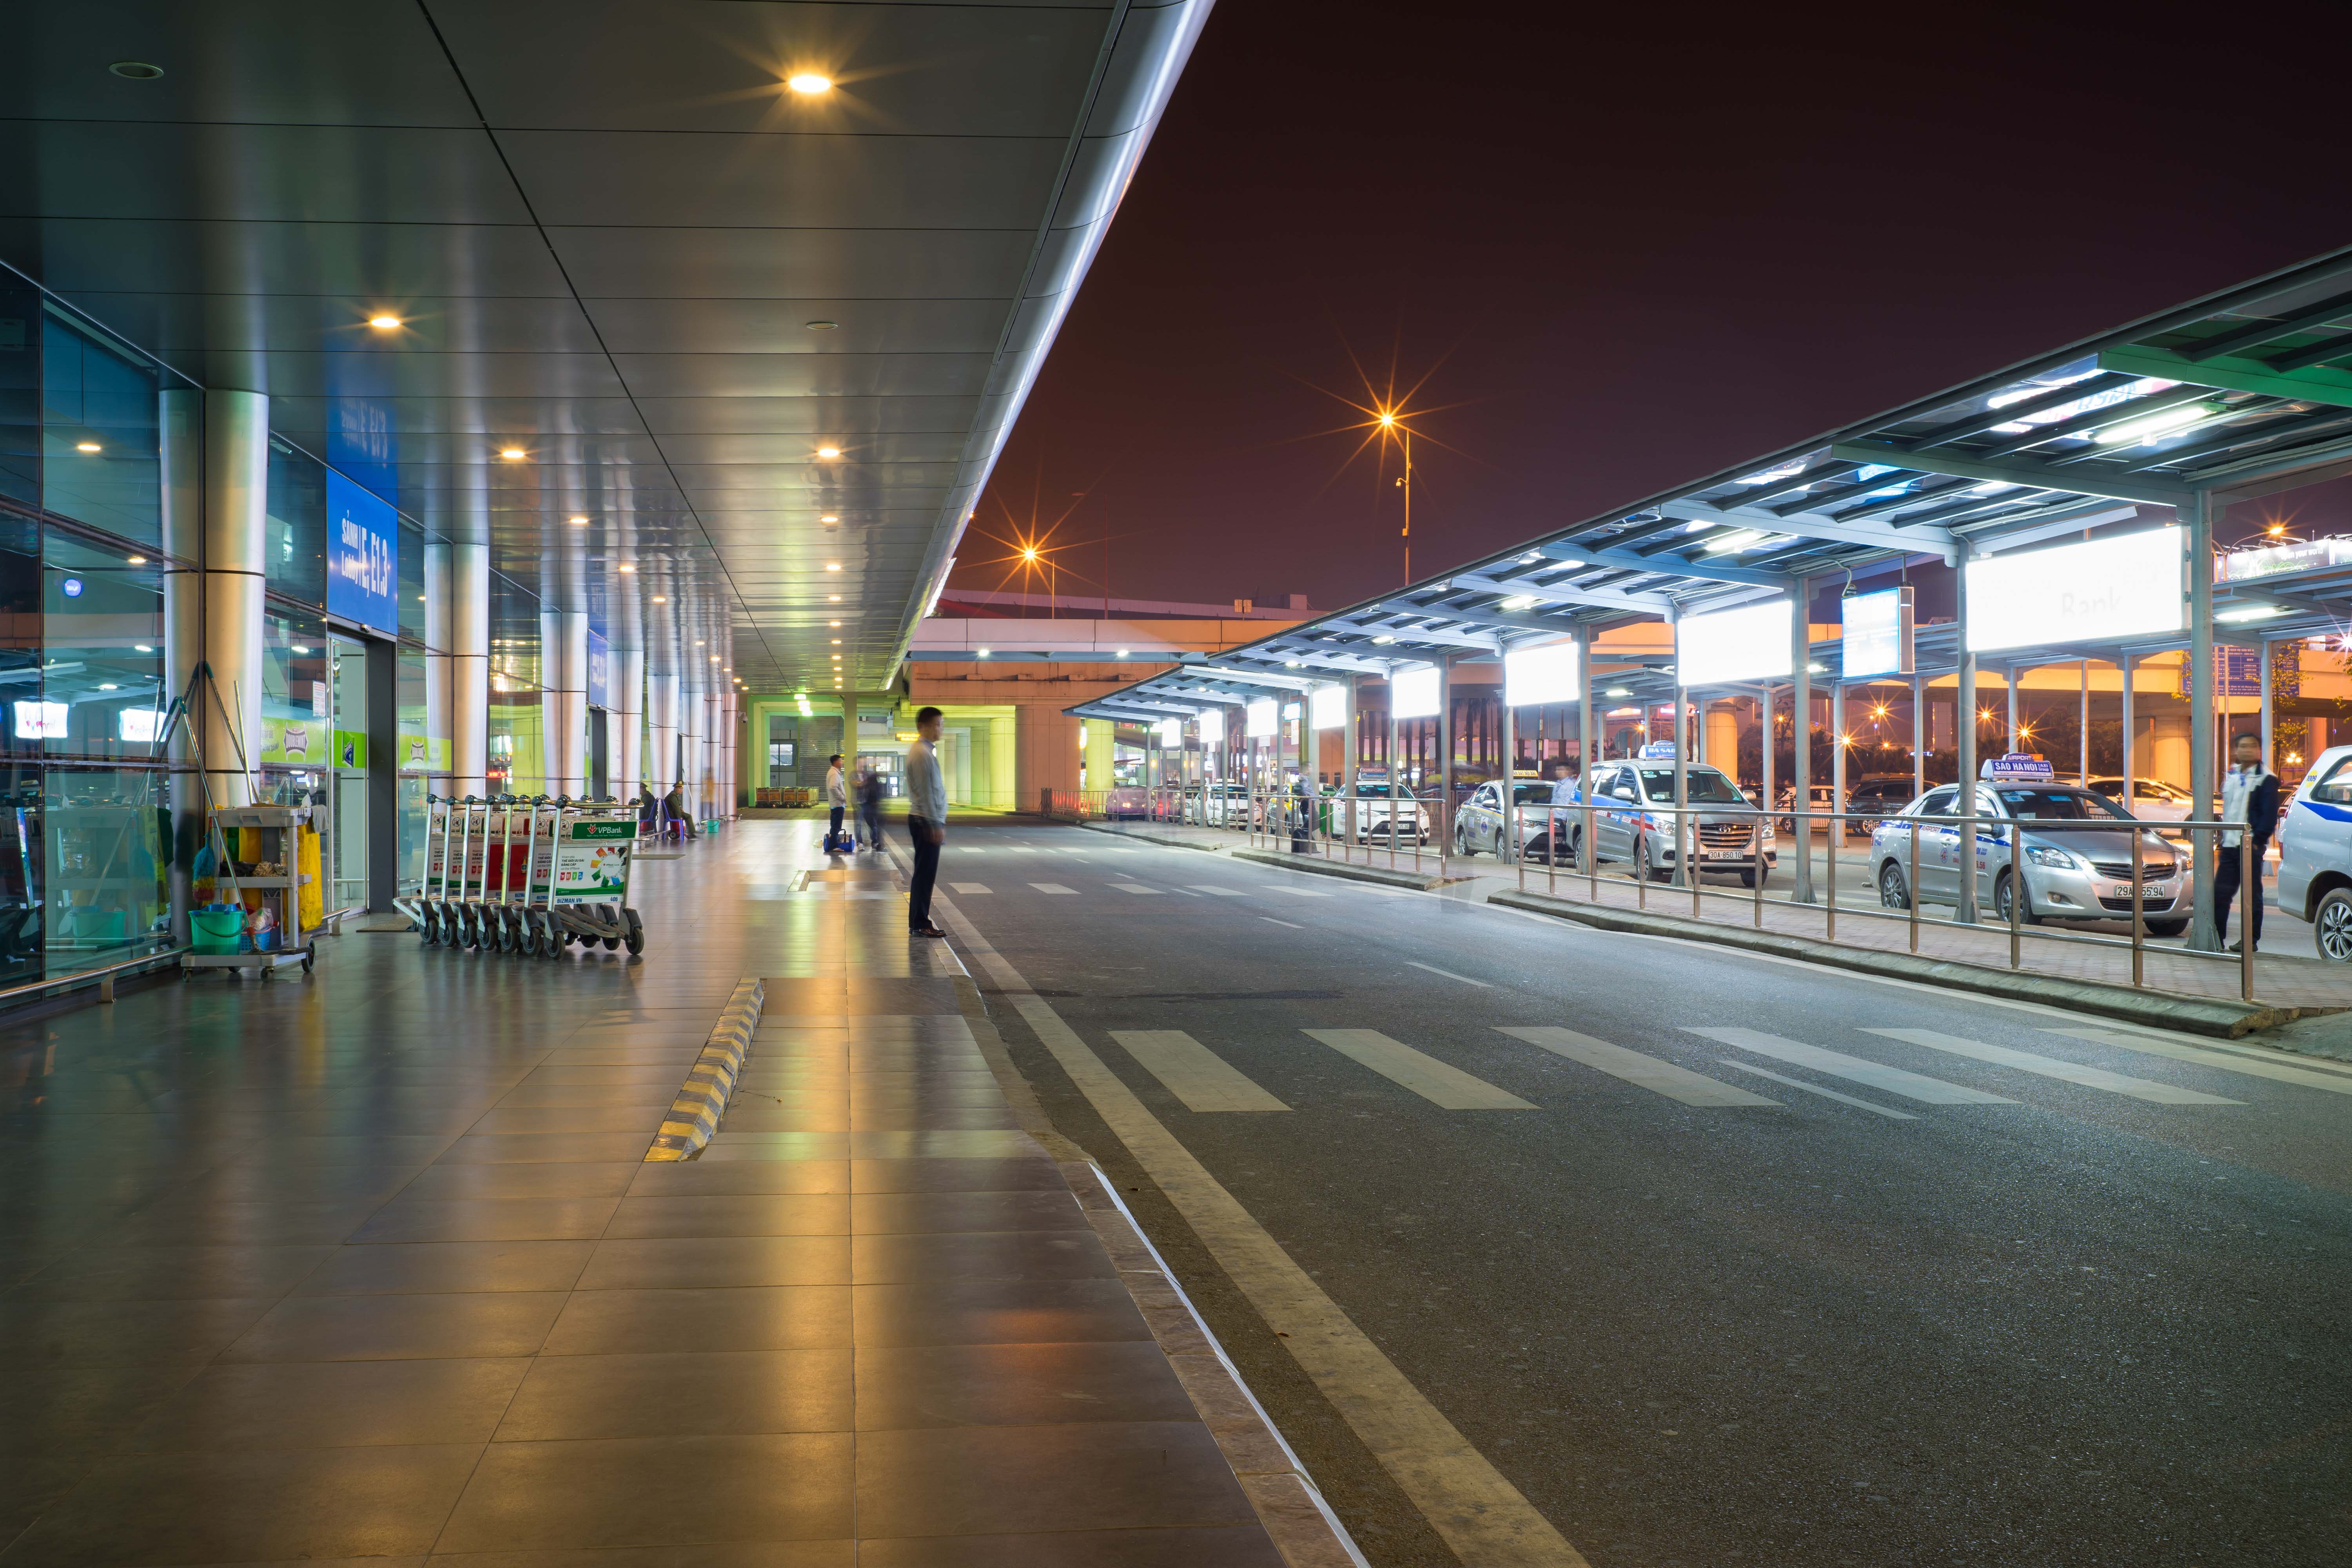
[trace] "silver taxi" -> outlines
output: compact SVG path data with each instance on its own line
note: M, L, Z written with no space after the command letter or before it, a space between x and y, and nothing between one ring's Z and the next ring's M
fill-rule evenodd
M1967 825L1916 821L1958 813L1958 785L1940 784L1880 824L1872 835L1872 867L1882 906L1898 910L1911 908L1912 835L1918 834L1916 897L1922 904L1956 905L1963 876L1974 875L1978 905L2000 922L2009 921L2017 879L2011 866L2011 841L2022 842L2024 900L2017 919L2027 925L2054 920L2129 922L2132 901L2131 834L2140 837L2141 908L2147 931L2156 936L2178 936L2189 923L2192 896L2186 856L2152 829L2122 826L2137 820L2095 789L2033 777L1997 776L1981 781L1976 793L1977 823L1972 849L1964 845Z
M1512 820L1516 810L1517 847L1520 857L1540 862L1550 860L1553 844L1552 818L1559 817L1559 840L1564 847L1570 828L1569 813L1552 811L1556 784L1532 778L1517 778L1510 783L1512 808L1506 808L1503 780L1481 784L1456 814L1452 847L1456 856L1468 857L1483 851L1505 859L1511 858Z
M1676 861L1675 816L1670 809L1675 802L1675 769L1672 762L1645 756L1638 760L1601 763L1593 769L1594 849L1598 859L1631 861L1637 876L1658 880L1672 874ZM1737 874L1743 887L1754 887L1759 875L1768 879L1778 860L1771 818L1749 802L1731 779L1714 767L1691 763L1685 770L1686 805L1698 810L1687 819L1695 825L1698 872ZM1581 823L1570 818L1566 858L1580 859ZM1574 781L1562 781L1557 798L1569 805L1577 799Z

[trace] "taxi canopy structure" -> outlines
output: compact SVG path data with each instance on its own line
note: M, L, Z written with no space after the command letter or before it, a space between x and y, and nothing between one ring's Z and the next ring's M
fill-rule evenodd
M2003 552L2179 525L2187 563L2176 629L2117 641L2003 647L2002 666L2191 651L2192 775L2211 778L2212 646L2336 634L2352 602L2352 549L2272 552L2214 580L2211 521L2221 507L2352 473L2352 248L2347 248L1533 539L1513 549L1133 684L1068 711L1097 718L1157 719L1300 689L1350 674L1377 677L1575 637L1643 619L1671 621L1776 598L1794 604L1787 674L1803 712L1814 677L1841 678L1842 646L1808 643L1811 581L1924 555L1958 568ZM1963 709L1975 703L1969 596L1963 586L1957 625L1921 631L1916 668L1922 677L1958 675ZM1684 688L1669 657L1612 678L1644 700L1679 700ZM1959 727L1964 790L1977 773L1972 726ZM1591 731L1592 658L1586 658L1583 704ZM1805 790L1809 763L1799 747L1795 785Z

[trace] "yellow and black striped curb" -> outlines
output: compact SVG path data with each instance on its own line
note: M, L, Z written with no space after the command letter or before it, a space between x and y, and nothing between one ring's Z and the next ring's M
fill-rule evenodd
M686 1078L645 1158L646 1163L676 1162L688 1158L704 1147L715 1131L757 1028L764 999L763 984L757 978L741 981L730 996L707 1044Z

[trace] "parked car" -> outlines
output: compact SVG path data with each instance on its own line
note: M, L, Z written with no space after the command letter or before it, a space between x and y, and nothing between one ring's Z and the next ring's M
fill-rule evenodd
M1833 790L1828 784L1814 783L1809 786L1810 811L1824 815L1814 819L1813 826L1826 830L1826 815L1834 809ZM1773 808L1780 816L1779 828L1782 832L1793 836L1796 832L1793 784L1782 784Z
M1456 815L1454 831L1454 854L1467 857L1482 851L1505 858L1512 830L1511 813L1505 811L1502 782L1491 781L1478 785ZM1569 827L1568 814L1552 810L1558 785L1533 779L1513 780L1512 799L1517 812L1519 857L1549 863L1555 837L1565 846Z
M1846 828L1848 837L1868 837L1886 816L1898 812L1916 795L1911 774L1866 774L1853 784L1848 793L1847 810L1853 815L1847 820Z
M2324 960L2352 963L2352 746L2329 748L2314 761L2286 813L2281 831L2276 900L2281 910L2296 914L2313 925L2315 950Z
M1974 876L1978 907L2007 923L2017 886L2011 849L2021 847L2024 900L2018 919L2028 925L2052 919L2128 921L2132 906L2130 833L2140 835L2141 913L2147 930L2154 936L2178 936L2189 924L2192 895L2186 855L2151 830L2124 826L2138 820L2094 790L2037 779L1990 777L1976 790L1977 825L1970 847L1967 825L1916 820L1958 814L1959 787L1941 784L1878 826L1872 838L1873 874L1884 908L1908 910L1915 896L1922 902L1956 906L1963 878ZM1911 883L1913 834L1917 834L1917 887Z
M1325 802L1334 837L1351 837L1356 843L1386 845L1390 842L1428 844L1430 836L1430 812L1408 789L1396 789L1385 781L1365 779L1360 774L1353 797L1338 795ZM1351 814L1355 824L1350 830L1346 824Z
M2134 816L2141 820L2179 822L2188 820L2192 804L2191 794L2164 782L2144 777L2135 777L2132 782L2133 798L2130 808ZM2088 782L2088 787L2108 800L2120 803L2124 794L2124 778L2113 775L2094 775Z
M1675 803L1675 769L1670 763L1639 761L1600 763L1594 770L1593 850L1598 859L1631 861L1637 876L1657 880L1672 874L1676 858L1674 815L1652 808ZM1778 860L1772 825L1720 770L1695 763L1685 769L1686 804L1703 809L1694 817L1699 873L1738 873L1743 887L1754 887L1759 874L1767 879ZM1581 810L1567 813L1565 858L1581 861ZM1556 805L1580 805L1574 780L1556 785Z

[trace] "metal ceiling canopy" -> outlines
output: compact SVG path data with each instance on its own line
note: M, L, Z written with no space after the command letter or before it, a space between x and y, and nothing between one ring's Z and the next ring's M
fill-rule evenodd
M2345 248L1720 472L1218 656L1232 667L1302 649L1377 668L1556 639L1576 632L1798 592L1804 580L1918 553L1955 563L1964 552L1990 553L2083 531L2131 525L2145 506L2174 507L2204 491L2220 502L2352 473L2352 247ZM2268 602L2279 615L2215 627L2221 643L2341 633L2352 603L2352 568L2214 585L2216 617ZM2070 645L1981 656L1991 668L2108 657L2098 648ZM1920 628L1922 673L1947 673L1930 657L1957 658L1958 628ZM1837 644L1813 645L1826 679L1837 679ZM1671 690L1670 674L1620 676Z
M733 670L757 690L816 686L839 634L854 689L890 680L1209 12L1211 0L1081 0L1043 7L652 0L584 9L558 0L449 0L318 6L302 0L185 0L170 5L30 7L13 19L0 68L0 258L200 385L268 393L274 431L352 473L436 533L489 543L495 568L631 646L656 593L662 626L733 635ZM149 81L109 73L127 52L163 68ZM830 78L831 90L792 90L797 73Z

